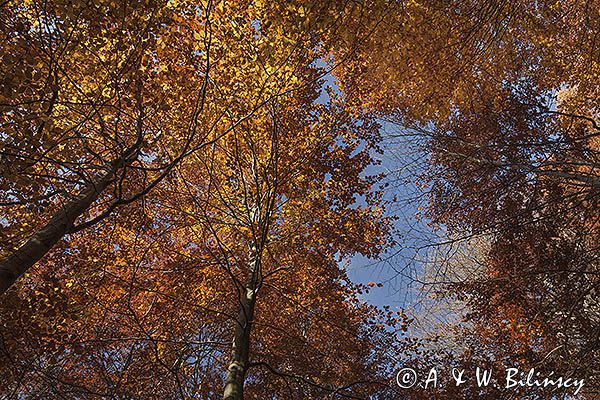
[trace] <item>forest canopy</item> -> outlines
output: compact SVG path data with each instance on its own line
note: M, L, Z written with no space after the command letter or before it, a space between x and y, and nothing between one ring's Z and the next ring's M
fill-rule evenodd
M470 399L596 399L600 388L600 280L600 102L600 1L457 0L363 1L78 0L0 0L0 399ZM476 368L500 371L511 368L582 381L580 389L510 384L498 374L496 385L477 385L472 377ZM439 385L403 385L398 371L416 370L423 381L440 369ZM448 371L463 368L473 381L458 385Z

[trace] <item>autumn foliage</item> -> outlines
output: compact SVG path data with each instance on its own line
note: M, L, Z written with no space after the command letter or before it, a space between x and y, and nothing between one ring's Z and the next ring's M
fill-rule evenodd
M508 398L506 390L442 387L435 394L421 388L401 392L394 379L398 367L532 365L587 377L585 398L595 399L598 380L600 306L598 302L599 88L599 54L596 41L600 23L597 1L293 1L289 2L164 0L109 1L17 0L0 2L0 395L9 399L395 399ZM429 247L463 242L472 262L434 258L432 265L462 279L438 285L437 294L467 306L456 335L460 351L436 348L450 332L438 331L410 337L411 313L369 303L367 293L386 284L353 282L346 267L357 254L375 259L410 245L393 211L405 189L378 165L389 158L389 123L419 145L422 166L410 180L419 181L421 206L428 228L443 237ZM526 390L509 394L526 398Z

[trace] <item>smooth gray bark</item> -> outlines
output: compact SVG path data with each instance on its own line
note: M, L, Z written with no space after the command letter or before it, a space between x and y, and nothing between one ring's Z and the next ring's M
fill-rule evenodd
M258 250L255 242L250 247L250 262L245 282L239 293L239 310L236 323L230 363L227 370L224 391L223 400L243 400L244 396L244 383L249 362L251 338L251 332L257 295L259 286L258 280L261 264L262 242ZM257 222L259 213L257 209L253 209L251 218L253 222Z
M233 344L231 360L227 370L223 400L243 400L244 397L243 392L245 378L249 360L250 346L250 337L256 299L254 290L246 287L246 293L240 296L240 309L236 326Z

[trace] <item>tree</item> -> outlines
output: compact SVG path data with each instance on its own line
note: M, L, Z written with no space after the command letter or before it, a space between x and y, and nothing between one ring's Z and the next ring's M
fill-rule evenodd
M482 235L490 249L480 261L483 274L474 274L450 288L450 293L466 300L473 310L466 320L475 325L475 333L467 335L481 355L508 363L547 367L587 379L587 396L593 398L597 389L597 368L582 355L597 352L597 303L594 296L597 290L598 248L597 212L598 208L598 108L594 101L598 90L597 57L593 49L598 18L590 9L591 3L557 4L518 2L510 6L520 11L503 25L504 34L491 41L487 55L461 74L452 92L445 92L445 75L441 74L441 99L434 103L436 112L423 113L424 108L408 99L414 92L404 91L391 112L374 103L391 119L408 125L408 134L419 138L430 150L432 166L418 178L428 181L429 208L427 216L434 225L449 232L448 242ZM423 86L416 96L431 92L430 86ZM404 88L415 81L399 80ZM473 88L465 97L464 86ZM454 64L444 62L443 66L452 69ZM571 30L566 26L587 27ZM395 84L388 90L399 90Z
M61 281L75 283L60 288L72 302L66 315L79 318L73 323L42 333L30 330L31 337L61 344L54 353L63 369L52 378L76 387L81 396L108 394L126 398L143 396L221 398L222 376L228 371L224 397L239 398L245 381L250 398L319 398L326 394L342 398L377 393L386 388L388 376L382 375L385 364L377 364L385 354L378 345L394 339L381 322L400 326L403 318L379 314L361 303L336 259L358 251L373 255L386 244L386 223L377 207L377 194L371 194L372 179L360 177L364 168L372 162L370 152L377 140L377 126L364 115L359 121L334 98L329 106L316 104L318 83L281 100L226 135L221 141L179 164L176 176L156 192L156 198L114 225L95 228L105 242L101 248L86 240L75 240L77 268L65 270ZM43 293L32 301L31 319L38 319L40 305L48 299ZM118 248L116 265L112 265L104 247ZM353 206L357 195L368 196L366 206ZM6 353L26 352L27 346L15 343L16 349ZM40 369L46 373L56 370L51 362ZM58 394L66 390L64 383L56 388ZM315 66L303 73L318 73ZM77 339L63 340L63 334ZM233 349L228 343L235 336ZM104 366L119 359L117 365ZM17 317L15 325L25 322Z
M196 32L202 26L199 19L176 33L165 29L180 10L161 2L136 2L123 7L109 2L93 5L84 3L13 2L2 7L5 45L2 50L4 81L2 96L3 121L2 182L2 206L11 210L11 215L4 220L3 241L3 258L0 262L0 293L6 291L16 279L42 258L63 237L86 228L108 216L119 206L139 200L163 179L182 157L209 142L210 132L198 131L199 116L205 105L209 64L209 39L178 48L160 46ZM202 56L187 57L195 47L207 49ZM188 96L196 99L183 104L182 99ZM97 14L103 14L107 17L98 21Z
M297 13L294 6L270 7L260 2L248 8L240 3L169 1L140 1L122 6L114 2L86 3L18 1L3 5L3 38L7 44L2 50L4 79L2 93L2 207L10 210L11 216L4 221L3 246L0 263L0 294L5 291L60 241L112 215L124 205L141 200L166 178L182 159L219 139L215 128L227 124L232 129L273 98L295 88L278 82L280 70L294 68L282 54L315 48L337 29L338 17L348 13L342 3L326 10L316 3L309 19L306 10ZM247 88L255 97L241 96L255 106L245 115L236 115L229 108ZM249 82L245 79L275 56L278 63L258 81ZM268 39L251 37L261 30L270 32ZM263 21L263 26L247 26L251 13L256 23ZM225 13L233 13L238 18L222 18ZM100 22L96 15L106 15ZM300 88L305 82L295 82Z
M243 390L249 398L352 398L391 393L386 349L396 346L394 328L403 329L405 317L369 307L359 300L359 290L349 282L339 260L358 252L375 257L390 239L379 196L373 187L375 178L364 176L378 143L377 125L371 116L353 108L344 96L323 92L320 44L336 37L340 16L351 20L357 6L312 4L310 12L283 4L212 3L200 10L197 2L163 4L168 19L161 21L141 61L143 74L151 74L139 86L134 75L134 90L144 90L132 105L133 127L143 118L143 146L130 167L122 166L111 192L97 193L74 226L85 229L61 242L3 298L1 335L2 375L7 384L2 395L23 398L241 398ZM65 150L87 154L83 139L79 145ZM91 131L88 142L103 138ZM317 99L322 96L331 98L327 105ZM55 166L55 174L62 178L62 170Z
M383 119L401 126L405 140L415 140L424 150L422 168L414 179L423 182L428 200L426 219L444 235L442 243L455 243L481 235L488 243L490 251L480 260L479 273L450 288L450 295L464 298L474 310L467 319L478 328L469 338L484 359L489 355L507 361L506 354L512 354L512 362L546 363L562 371L589 377L589 397L595 397L597 370L582 353L597 352L597 305L594 297L597 290L598 238L597 221L599 177L598 172L598 58L595 44L598 27L597 2L446 2L413 2L404 5L404 12L388 16L380 28L359 46L356 58L338 72L342 88L355 96L356 104L376 112ZM338 42L337 50L348 42ZM486 343L498 343L490 349Z
M396 362L391 353L414 349L414 342L396 342L398 331L405 329L408 317L365 305L340 266L344 258L358 253L375 257L391 244L391 222L383 216L383 194L374 188L375 178L365 176L380 142L378 120L400 124L425 147L430 168L417 178L429 180L427 220L453 237L482 235L487 242L481 272L450 288L450 293L472 306L467 319L476 332L465 337L465 357L494 364L501 360L537 363L550 358L553 366L571 372L595 366L580 362L582 352L598 352L597 288L598 99L595 2L483 1L337 2L145 1L123 4L22 1L2 4L2 23L1 156L0 206L4 208L0 270L2 375L9 386L2 395L15 397L208 398L391 398L397 394L388 383ZM475 392L447 389L440 398L472 397ZM409 361L428 366L440 359L425 357ZM337 79L335 87L324 90L323 76ZM416 389L416 398L429 395Z

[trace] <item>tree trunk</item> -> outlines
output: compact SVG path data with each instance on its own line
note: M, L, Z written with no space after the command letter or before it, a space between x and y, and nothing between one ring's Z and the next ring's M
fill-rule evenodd
M0 261L0 295L7 291L18 278L47 254L47 253L69 230L80 215L85 212L106 188L114 175L114 169L111 169L86 186L78 196L60 208L47 224L15 251Z
M243 400L244 383L249 362L250 348L250 340L251 330L254 314L258 284L257 280L259 273L261 261L260 252L257 252L255 245L252 245L251 250L252 256L247 277L244 286L240 292L239 301L239 311L235 331L232 349L231 361L228 367L226 376L223 400Z
M232 358L227 370L223 400L244 400L243 392L246 373L249 360L250 342L251 326L254 313L254 308L256 299L254 290L246 288L245 292L240 297L240 309L236 326L232 352Z

